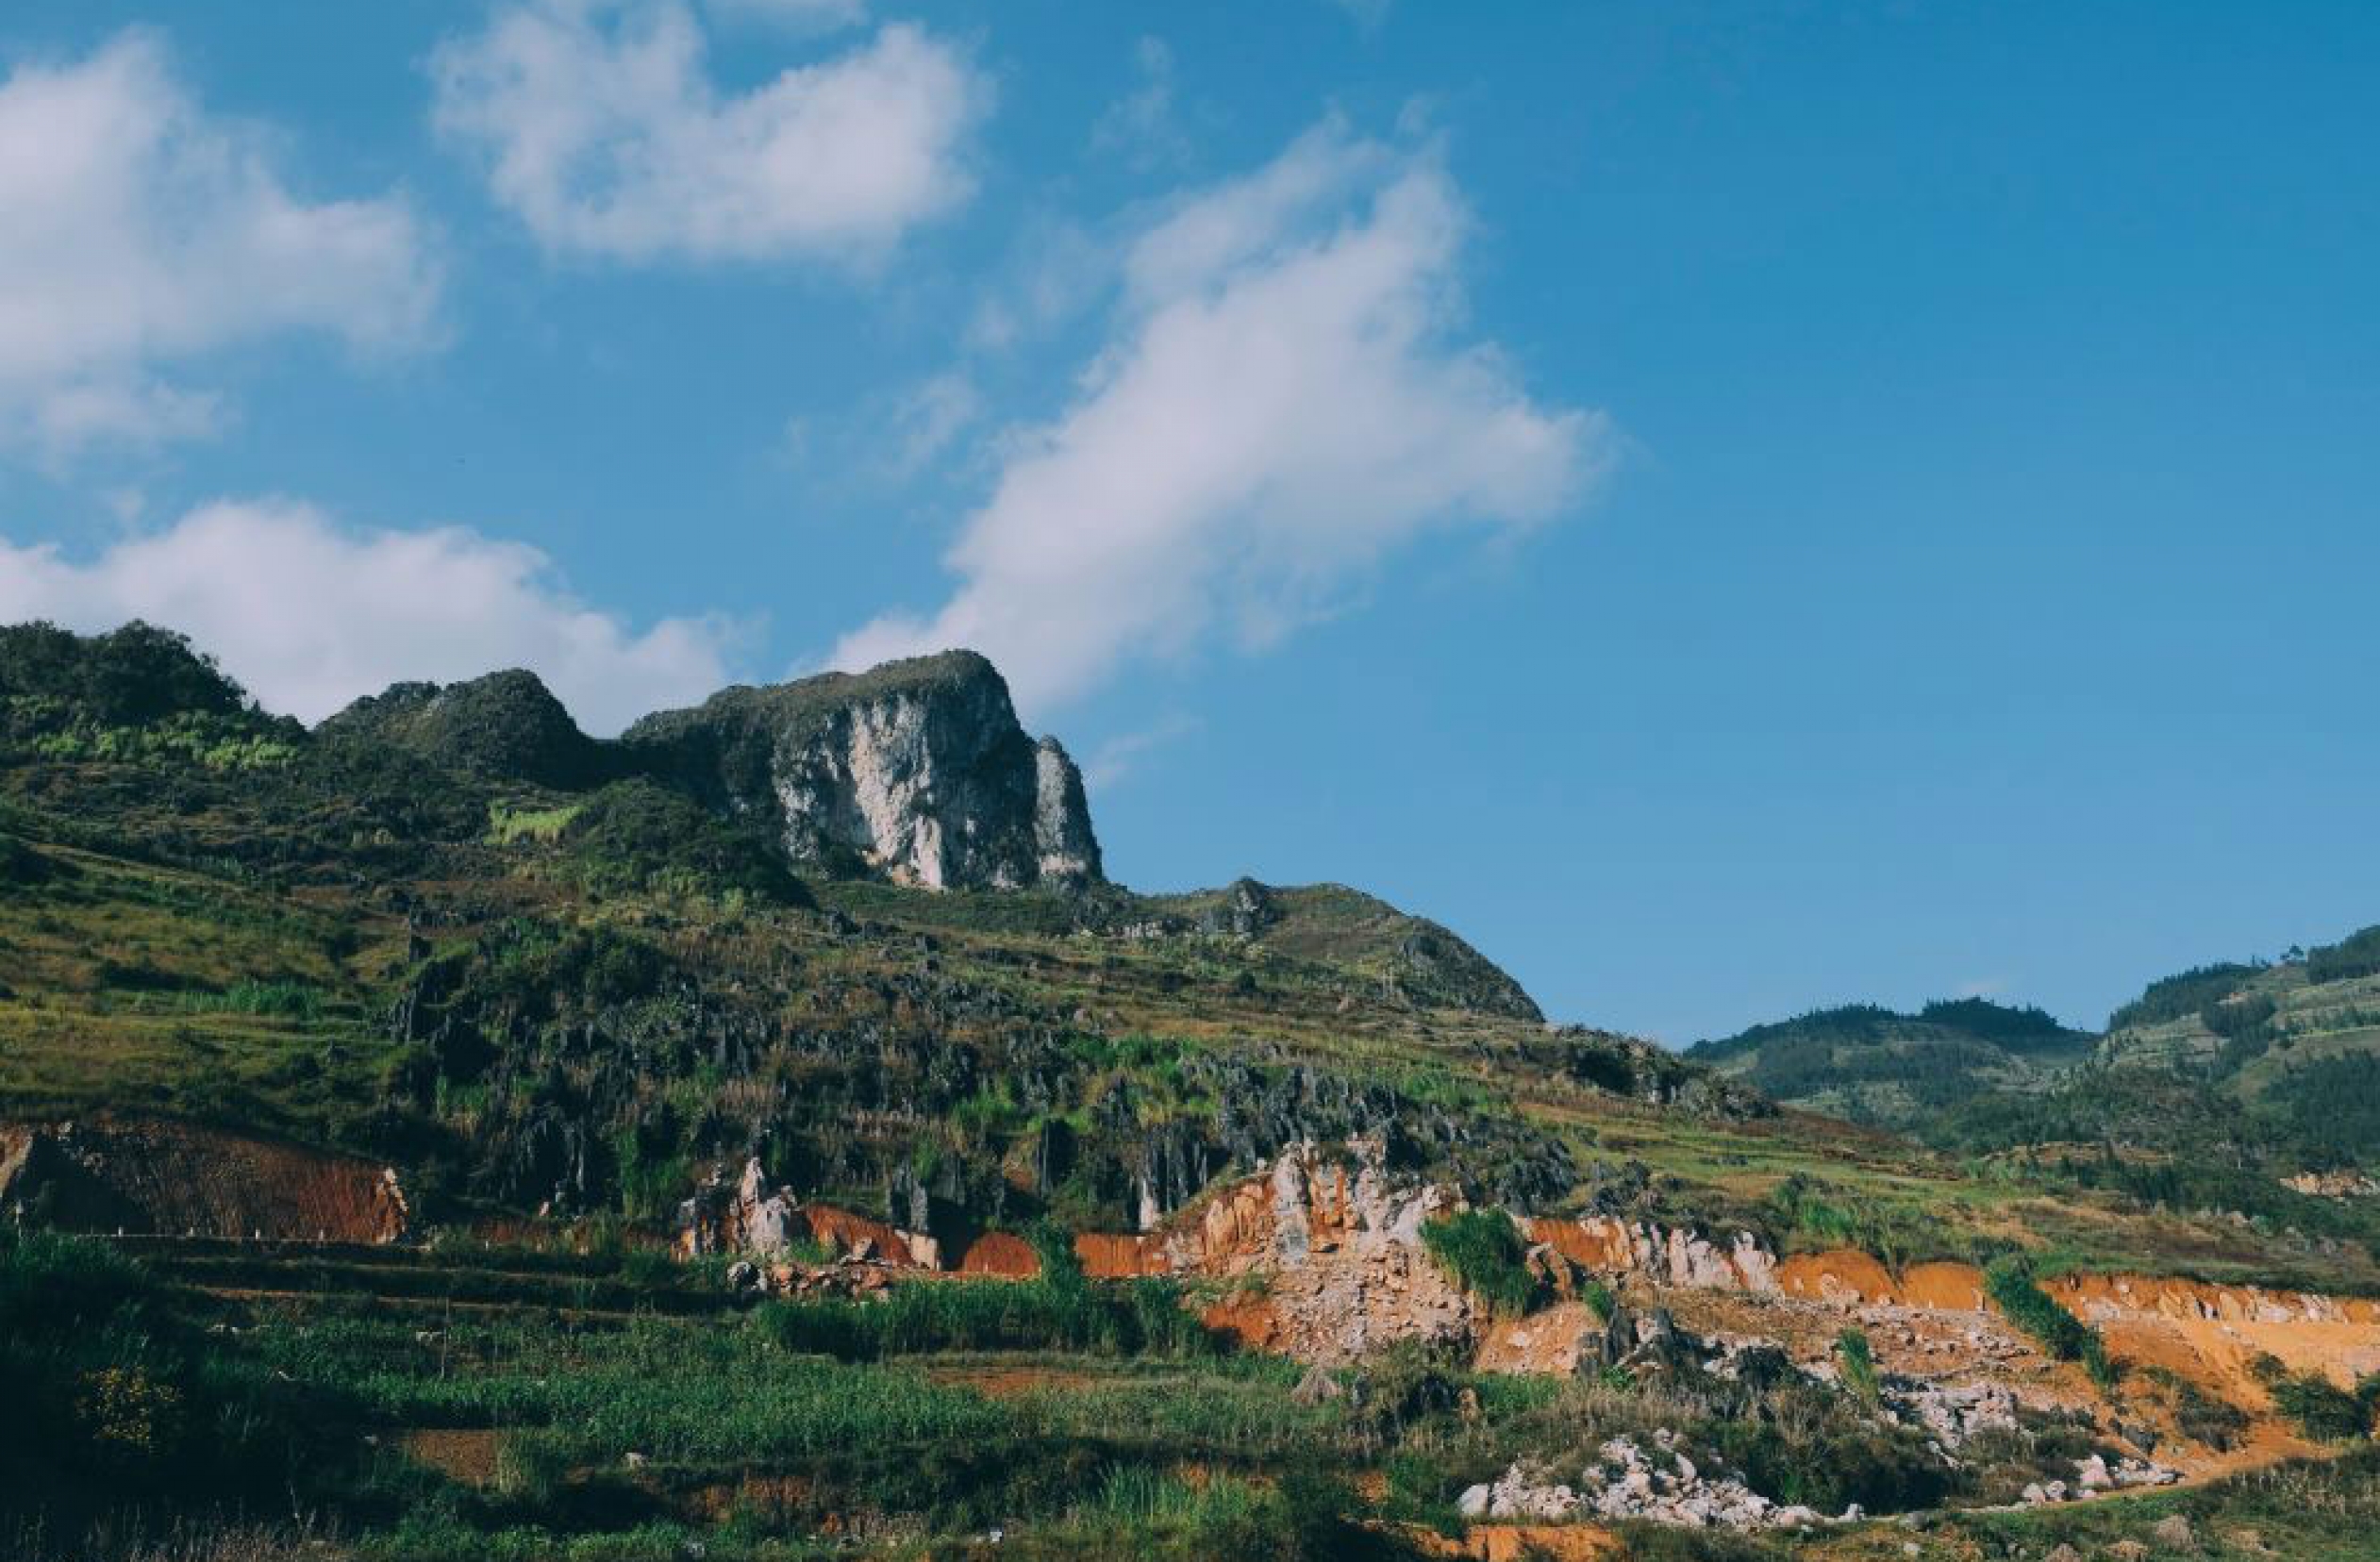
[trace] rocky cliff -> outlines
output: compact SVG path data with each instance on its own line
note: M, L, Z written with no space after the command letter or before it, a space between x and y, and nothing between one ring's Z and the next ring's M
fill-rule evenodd
M647 716L622 739L635 764L682 787L724 813L765 821L793 860L833 870L875 872L897 883L933 889L1007 889L1096 882L1103 874L1079 772L1055 739L1032 739L1019 724L1004 680L989 661L970 652L889 663L861 675L832 673L782 685L725 690L696 708Z

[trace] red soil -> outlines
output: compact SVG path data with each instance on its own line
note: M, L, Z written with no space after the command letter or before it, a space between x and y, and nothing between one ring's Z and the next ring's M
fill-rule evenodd
M19 1125L0 1130L0 1203L46 1198L52 1222L67 1229L200 1235L213 1238L388 1242L404 1235L410 1216L392 1172L372 1161L302 1146L157 1119L104 1117L67 1124Z

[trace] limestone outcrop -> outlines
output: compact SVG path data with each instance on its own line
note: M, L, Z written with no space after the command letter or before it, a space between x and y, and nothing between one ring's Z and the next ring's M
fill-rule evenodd
M1032 739L1017 721L1006 684L989 661L972 652L890 662L865 674L831 673L782 685L726 689L697 708L651 715L632 726L622 739L633 765L684 789L722 814L760 820L793 861L835 872L872 872L904 885L940 889L1073 886L1100 881L1103 868L1078 769L1055 739Z
M789 1190L772 1188L757 1158L750 1158L732 1184L722 1172L713 1172L679 1207L677 1246L683 1255L735 1255L762 1259L781 1258L803 1243L824 1255L853 1257L898 1269L941 1270L944 1266L940 1246L930 1236L900 1229L827 1205L803 1203Z
M1704 1473L1678 1445L1673 1433L1656 1432L1651 1453L1630 1437L1612 1437L1598 1450L1598 1460L1581 1470L1575 1484L1518 1464L1494 1482L1475 1486L1463 1492L1457 1506L1466 1517L1553 1522L1582 1519L1643 1520L1695 1528L1799 1529L1816 1522L1820 1516L1808 1507L1776 1504L1731 1476Z

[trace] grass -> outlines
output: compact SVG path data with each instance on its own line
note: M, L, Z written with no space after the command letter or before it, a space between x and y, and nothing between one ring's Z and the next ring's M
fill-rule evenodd
M499 802L491 806L488 839L497 845L509 845L524 841L550 843L558 839L580 812L583 805L574 803L543 807L524 806Z
M1872 1406L1879 1403L1881 1387L1870 1342L1863 1332L1855 1327L1846 1327L1838 1337L1835 1353L1844 1386L1861 1402Z
M1152 1278L1095 1285L1042 1280L947 1280L896 1285L880 1300L866 1303L836 1300L783 1301L767 1304L756 1316L755 1324L784 1348L861 1362L936 1351L1061 1350L1114 1354L1211 1355L1219 1350L1217 1342L1188 1309L1178 1282Z
M1526 1267L1524 1243L1511 1219L1500 1210L1463 1211L1433 1220L1423 1225L1422 1236L1428 1254L1449 1278L1505 1316L1521 1316L1541 1304L1546 1294L1542 1281Z
M2031 1268L2021 1256L2006 1255L1986 1266L1984 1272L1986 1293L2011 1323L2032 1338L2053 1358L2080 1363L2094 1384L2104 1391L2113 1389L2120 1376L2098 1334L2036 1285Z

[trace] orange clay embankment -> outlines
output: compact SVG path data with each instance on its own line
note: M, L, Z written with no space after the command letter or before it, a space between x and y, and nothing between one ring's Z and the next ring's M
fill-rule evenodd
M1031 1279L1040 1273L1040 1259L1031 1245L1022 1238L1006 1233L992 1232L979 1237L967 1248L959 1266L959 1272L966 1275L994 1278Z
M863 1242L872 1255L901 1267L938 1268L930 1250L921 1253L909 1235L888 1224L828 1205L812 1204L801 1205L796 1213L807 1224L812 1240L833 1251L860 1252Z
M411 1216L392 1171L358 1157L158 1119L104 1117L69 1123L0 1127L0 1207L25 1206L61 1230L381 1243L405 1236Z

